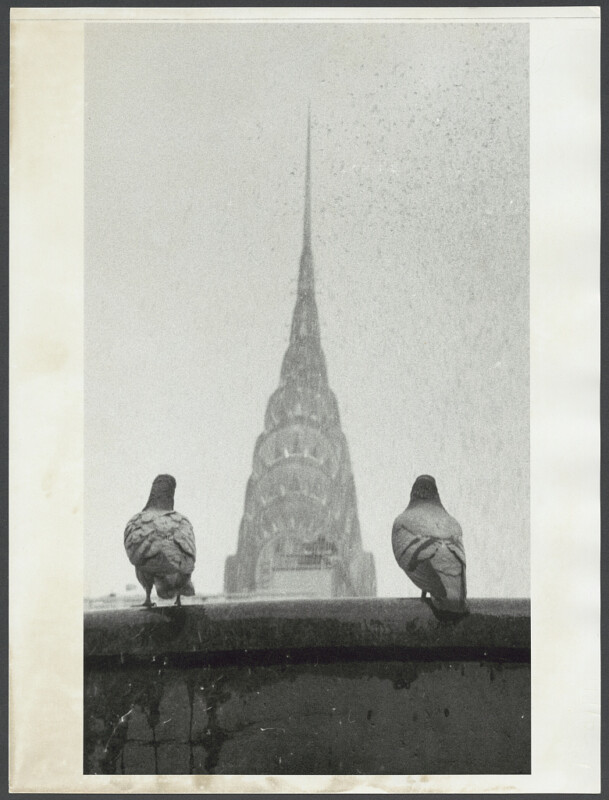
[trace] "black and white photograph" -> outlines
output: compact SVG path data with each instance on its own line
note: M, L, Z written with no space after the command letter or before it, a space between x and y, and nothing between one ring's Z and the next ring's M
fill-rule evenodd
M81 25L82 165L81 344L82 495L70 512L82 519L80 777L107 776L115 790L133 776L192 776L180 791L202 791L199 776L253 776L243 791L296 791L295 776L326 776L325 791L357 791L358 780L392 776L394 792L413 776L475 777L506 776L517 785L533 776L532 621L552 618L543 602L533 604L537 557L551 534L540 528L538 445L539 361L551 359L539 326L538 244L533 146L539 95L531 78L536 33L526 17L483 14L340 19L340 14L222 14L168 18L134 14L91 14Z
M85 30L85 524L87 609L85 625L85 773L331 773L517 773L530 771L528 331L529 169L528 25L242 24L204 25L92 25ZM105 671L105 661L123 657L130 668ZM124 549L108 533L124 526Z

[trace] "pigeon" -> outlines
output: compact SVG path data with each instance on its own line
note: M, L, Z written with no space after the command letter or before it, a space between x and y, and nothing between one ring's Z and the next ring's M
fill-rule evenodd
M428 592L431 596L431 604L437 611L451 615L468 613L466 601L466 559L462 539L461 525L443 508L434 477L421 474L414 483L411 492L409 505L394 521L392 532L392 545L395 558L408 577L422 590L422 599L426 598Z
M145 607L155 606L151 601L151 592L154 585L158 597L162 599L176 598L176 605L181 606L180 596L192 596L195 592L191 579L196 557L196 548L193 528L188 519L174 509L175 477L163 473L154 479L149 498L143 510L129 520L124 533L124 544L129 560L136 567L136 577L146 592Z

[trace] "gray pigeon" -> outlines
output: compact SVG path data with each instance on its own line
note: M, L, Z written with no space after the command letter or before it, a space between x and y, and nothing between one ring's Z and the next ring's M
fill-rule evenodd
M176 605L181 606L180 595L192 596L195 592L191 579L196 557L196 548L193 528L188 519L174 509L175 478L170 475L159 475L154 479L148 501L143 510L129 520L124 533L124 544L129 560L136 567L136 577L146 592L146 599L143 605L147 607L153 606L150 596L154 584L158 598L165 599L176 597Z
M438 611L456 614L467 613L466 594L466 559L462 539L462 529L458 522L442 506L434 477L427 475L420 475L412 486L409 505L394 521L392 533L392 544L395 558L408 577L421 589L423 599L429 592L432 604Z

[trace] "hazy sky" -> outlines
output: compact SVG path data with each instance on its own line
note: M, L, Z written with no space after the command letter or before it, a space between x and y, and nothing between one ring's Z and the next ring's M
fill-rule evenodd
M170 471L177 479L176 508L190 518L197 536L198 560L193 579L198 593L222 592L225 556L234 552L256 437L262 432L266 402L276 387L289 333L301 244L307 103L311 102L313 244L322 344L350 449L364 547L375 555L379 596L415 596L419 593L394 562L390 539L392 520L406 505L414 477L425 472L435 475L444 505L463 526L470 596L524 596L529 595L528 26L520 24L92 24L86 26L85 239L85 519L86 593L93 595L122 590L136 579L122 547L127 519L144 506L154 475Z

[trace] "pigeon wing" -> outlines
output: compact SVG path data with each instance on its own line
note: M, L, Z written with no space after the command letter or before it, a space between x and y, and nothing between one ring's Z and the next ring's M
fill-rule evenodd
M395 556L398 563L407 575L419 588L432 594L439 592L443 594L444 590L440 579L433 568L431 560L439 547L438 539L425 534L425 528L417 524L411 525L412 520L408 519L408 515L403 514L395 520L392 533L392 542Z
M194 570L196 550L193 528L187 518L177 512L173 511L164 513L157 521L157 525L162 531L162 549L163 555L166 560L166 567L163 572L173 571L188 575Z
M127 554L131 563L136 566L141 565L161 552L162 542L157 530L153 516L145 513L136 514L128 523L124 533L124 543Z
M401 529L408 531L409 534L422 538L437 535L437 527L427 513L418 509L407 509L395 519L393 530L395 531Z
M444 544L434 556L432 560L432 564L434 569L441 581L445 591L445 595L439 595L439 597L445 597L451 600L455 600L464 601L466 597L466 568L459 555L455 554L453 545L449 544Z
M419 560L431 556L431 551L439 540L433 534L433 528L427 524L425 518L418 514L413 514L408 510L396 518L392 532L392 544L395 557L403 570L414 569L414 565L410 565L411 559Z
M446 590L439 575L435 569L431 558L426 558L416 562L416 566L412 569L406 570L406 574L420 589L428 592L433 596L437 596L442 597L446 596Z
M438 547L432 558L433 567L436 571L445 575L456 576L462 574L463 566L461 559L453 552L453 545L442 543L442 546Z
M196 558L196 545L193 527L188 519L177 512L172 512L171 516L175 522L175 526L173 530L173 540L178 547L188 556L195 560Z
M461 563L464 569L466 563L466 559L465 552L462 540L451 541L447 546L449 550Z
M465 600L466 594L465 567L465 553L463 545L461 525L441 507L424 505L417 508L408 508L395 520L392 533L392 543L395 557L401 567L410 579L421 589L433 597L449 602Z

